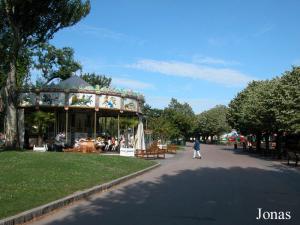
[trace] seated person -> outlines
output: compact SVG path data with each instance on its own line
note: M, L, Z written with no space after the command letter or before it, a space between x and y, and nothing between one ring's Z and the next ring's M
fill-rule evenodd
M104 148L105 151L109 151L111 146L111 140L109 137L105 146L105 150Z
M65 134L62 132L61 132L57 134L55 138L54 147L56 151L62 151L62 150L65 146Z
M80 146L80 141L77 139L76 139L74 144L74 148L79 148Z
M118 151L118 148L119 144L117 139L115 139L114 144L112 147L112 151Z
M126 141L124 135L121 136L120 144L121 148L125 148L126 146L125 145Z

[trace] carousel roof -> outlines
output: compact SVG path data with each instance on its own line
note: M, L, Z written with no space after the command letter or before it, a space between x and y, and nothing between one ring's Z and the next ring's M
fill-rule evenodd
M121 88L109 87L99 87L99 85L93 86L79 77L75 75L74 75L69 78L65 80L64 80L57 84L53 84L39 88L31 87L27 87L22 90L23 93L30 92L34 92L38 89L38 92L63 92L67 90L71 90L71 92L83 92L92 94L96 93L100 94L113 95L120 96L128 98L135 98L144 101L144 97L141 93L135 92L131 90Z
M55 87L65 89L78 89L93 90L94 88L94 87L79 77L75 75L65 80L60 82L59 84L55 85Z

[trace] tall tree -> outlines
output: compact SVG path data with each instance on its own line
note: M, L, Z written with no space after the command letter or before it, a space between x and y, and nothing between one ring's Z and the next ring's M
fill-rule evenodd
M150 128L153 132L153 135L154 139L161 139L164 144L167 140L173 139L175 139L180 135L179 131L180 132L177 128L175 124L171 123L165 116L161 116L157 117L152 117L149 121Z
M34 67L42 72L42 80L44 84L49 84L53 80L57 78L64 80L68 78L77 71L82 69L80 63L74 60L74 51L71 47L66 47L59 49L48 43L42 43L35 49L37 49L35 53L36 58L36 62L34 63Z
M183 103L183 104L177 101L176 99L172 98L167 108L164 109L163 113L164 117L168 119L178 130L178 134L177 139L180 138L184 138L186 141L192 134L194 129L195 123L195 115L191 107L188 103Z
M17 70L17 63L20 57L24 56L24 52L35 47L39 44L45 42L53 37L54 33L61 29L75 24L89 13L90 9L90 1L72 0L22 0L0 0L0 41L1 45L0 50L1 51L0 55L5 56L5 60L8 64L7 71L7 77L4 89L4 93L6 108L5 118L6 128L6 147L11 148L18 147L17 104L17 79L18 75Z
M162 115L163 111L162 109L152 108L150 105L146 104L144 106L143 112L147 120L148 117L149 119L154 118L160 117Z
M293 67L291 71L285 72L279 79L276 86L274 84L274 94L273 98L274 112L276 116L276 120L279 125L278 126L280 131L285 131L289 133L300 133L300 67Z
M231 129L227 121L226 117L228 109L226 106L222 105L217 105L211 109L203 112L198 115L197 116L197 124L195 130L196 134L200 134L205 140L210 136L218 135L216 136L218 136L225 132L227 132Z
M277 133L279 125L276 119L275 108L276 99L274 97L274 93L276 88L278 84L278 79L276 78L272 80L258 81L252 82L230 102L229 106L228 119L229 123L235 128L239 130L245 134L256 134L257 139L257 149L260 150L260 143L262 135L266 135L266 148L268 148L269 144L268 142L270 133L275 132Z

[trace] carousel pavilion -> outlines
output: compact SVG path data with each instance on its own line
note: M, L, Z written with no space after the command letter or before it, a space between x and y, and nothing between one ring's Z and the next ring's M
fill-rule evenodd
M48 140L54 139L61 132L65 133L65 142L69 145L73 145L78 138L91 138L95 139L102 135L109 135L120 138L120 118L141 118L144 101L144 97L138 93L121 89L104 88L94 87L89 84L77 76L73 76L68 79L61 82L55 85L27 90L20 93L20 100L18 113L19 123L19 135L21 146L29 140L32 133L25 127L24 119L33 112L39 110L53 113L55 117L54 122L48 126L47 132L46 136Z

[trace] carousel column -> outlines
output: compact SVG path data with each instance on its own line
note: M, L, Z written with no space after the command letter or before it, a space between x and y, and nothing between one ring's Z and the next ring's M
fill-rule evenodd
M66 116L65 129L66 133L65 138L66 136L66 142L68 145L68 115L69 117L68 113L68 109L66 109L66 114L65 112Z
M55 138L57 134L57 113L55 109L54 116L54 131L53 134Z
M68 111L69 109L69 94L68 90L65 90L65 99L64 106L66 118L64 119L66 119L65 122L65 141L68 146L68 123L69 117L68 119L69 115Z
M97 112L95 109L94 114L94 138L96 141L96 120L97 116Z
M120 116L118 113L117 125L117 129L118 141L120 141Z
M18 109L18 130L19 138L20 148L23 149L24 143L24 137L25 133L24 124L24 109Z
M99 110L99 95L98 93L95 97L95 110L94 114L95 112L94 119L94 138L96 141L97 131L97 113Z

